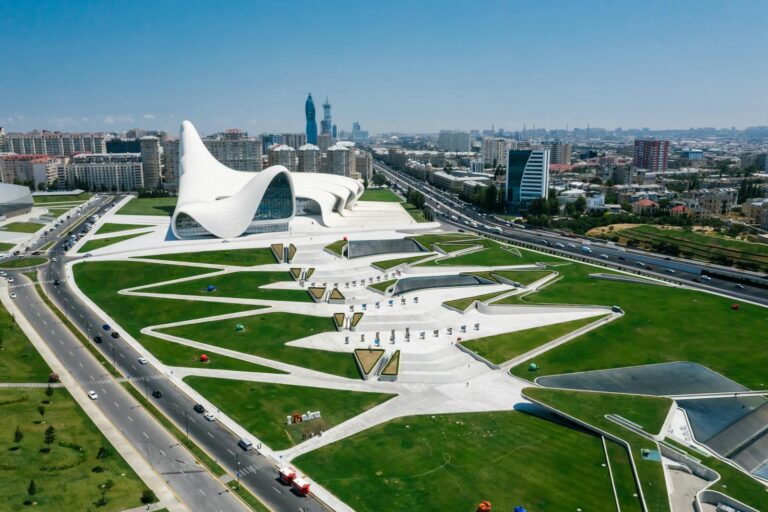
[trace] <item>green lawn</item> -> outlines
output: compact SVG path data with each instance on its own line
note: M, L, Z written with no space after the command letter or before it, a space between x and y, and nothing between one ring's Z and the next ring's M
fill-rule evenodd
M519 283L526 286L551 274L553 272L547 270L539 271L534 270L528 271L524 270L518 271L506 271L502 270L500 271L471 272L470 274L494 281L501 282L496 276L502 277L511 281Z
M622 512L642 512L642 507L640 501L637 497L637 487L632 470L628 453L626 448L618 443L606 439L606 446L616 489L617 494Z
M591 317L538 327L481 338L462 342L463 345L493 363L501 364L551 341L556 339L584 326L597 321L600 317Z
M428 257L431 253L422 253L417 256L412 256L375 262L371 264L384 270L388 270L402 264L407 263L411 263Z
M280 282L293 282L289 272L279 271L258 272L253 271L235 272L178 283L144 289L143 292L174 294L211 296L282 301L311 302L311 299L307 291L298 289L282 289L260 288L263 286ZM206 291L209 285L215 286L215 291L211 292Z
M109 237L105 238L87 241L79 250L78 253L85 253L105 247L143 235L142 233L138 234L133 234Z
M8 269L12 269L25 268L43 264L49 261L45 258L41 257L28 257L0 263L0 268Z
M118 232L142 228L153 227L150 225L126 224L118 223L104 223L94 234L98 235L103 234Z
M9 251L17 244L13 243L8 243L0 242L0 251L5 252L5 251Z
M480 239L477 243L467 245L483 245L485 249L453 257L444 257L422 263L418 266L485 266L489 267L533 264L541 262L559 262L563 261L550 256L539 254L512 246L508 246L489 240Z
M136 198L132 199L122 207L116 214L123 215L141 215L164 216L172 216L177 201L177 197L162 197L160 198Z
M322 332L335 331L332 318L276 312L256 315L243 318L214 321L164 329L165 333L282 362L350 378L359 378L359 373L354 362L352 354L286 346L287 342ZM246 329L241 332L235 332L236 323L242 323Z
M347 245L348 241L342 239L325 246L325 249L332 252L337 255L342 256L342 251L345 245Z
M281 450L302 442L304 436L309 437L310 432L317 434L360 414L395 396L390 394L345 391L319 388L191 376L184 378L185 382L211 401L219 409L260 439L272 449ZM302 414L308 411L320 411L322 418L291 425L286 425L286 417L293 414Z
M515 375L528 379L534 376L679 361L692 361L708 367L752 389L764 389L768 384L768 353L764 349L765 332L768 327L768 309L742 302L738 311L730 309L735 300L700 292L658 285L591 279L588 274L605 271L586 265L574 263L557 267L562 278L536 293L503 299L499 302L516 303L619 305L627 312L623 317L538 357L539 372L535 375L529 373L525 364L512 369Z
M202 351L202 350L175 343L151 336L140 334L137 338L140 344L163 363L170 366L201 368L213 370L225 370L270 373L286 373L279 370L223 355ZM204 352L209 358L208 363L200 362L200 356Z
M0 410L3 420L0 424L0 438L4 447L0 452L0 473L3 484L0 488L3 510L12 511L30 510L83 511L90 510L119 511L140 506L140 496L145 487L138 477L63 388L54 389L51 398L46 397L44 388L6 389L0 391ZM45 430L52 425L56 431L56 438L48 453L41 452ZM102 496L98 486L110 479L114 485L106 494L108 503L96 509L92 504ZM20 443L14 443L14 433L18 427L24 435ZM46 400L51 401L43 405L45 413L42 424L37 408ZM31 480L35 481L36 493L30 497L27 491ZM103 460L96 459L101 446L109 453ZM26 500L35 501L37 505L23 505ZM94 472L95 467L103 467L103 472Z
M119 295L117 291L127 288L206 273L208 269L194 267L126 261L112 262L88 261L73 266L74 276L80 289L102 308L125 329L137 338L143 327L218 315L235 312L260 309L261 307L230 304Z
M443 304L456 308L463 311L465 310L476 300L483 302L487 301L495 297L508 292L511 290L503 290L496 292L469 297L444 302Z
M46 225L41 223L27 222L13 222L2 226L2 230L11 232L28 233L35 233Z
M386 292L386 291L389 287L397 282L397 279L389 279L391 280L387 280L379 282L378 282L368 285L370 287L382 292Z
M359 199L361 201L395 202L399 203L404 201L398 195L388 188L382 188L380 189L366 189Z
M650 511L669 511L665 478L661 463L642 459L641 449L658 450L657 444L605 418L605 414L615 414L642 426L647 433L658 434L673 402L668 398L578 391L569 391L541 388L527 388L523 390L524 395L564 413L617 436L630 444L645 498Z
M608 471L600 438L519 412L415 416L399 418L306 454L293 461L299 468L359 512L422 510L473 511L482 500L490 500L495 510L511 511L518 504L531 511L615 511Z
M459 244L468 246L481 244L485 241L479 237L462 233L440 233L436 234L430 234L408 237L415 240L425 247L430 250L435 250L435 245L450 244Z
M46 382L51 370L5 308L0 303L0 382Z
M223 250L173 254L145 256L144 258L169 261L178 261L182 262L249 267L277 263L270 248L254 248L249 249Z
M86 192L84 192L80 194L45 195L47 196L33 196L33 200L35 204L59 203L62 202L77 202L78 204L87 201L93 194Z
M425 216L424 211L420 209L409 203L401 203L406 212L417 222L422 223L426 222L430 222Z

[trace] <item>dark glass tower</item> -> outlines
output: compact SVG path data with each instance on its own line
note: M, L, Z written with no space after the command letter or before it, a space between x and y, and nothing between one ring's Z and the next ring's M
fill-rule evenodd
M331 105L327 97L325 102L323 105L324 116L321 122L321 133L326 134L332 135Z
M317 124L315 114L315 106L310 92L305 103L306 127L306 136L308 144L317 144Z

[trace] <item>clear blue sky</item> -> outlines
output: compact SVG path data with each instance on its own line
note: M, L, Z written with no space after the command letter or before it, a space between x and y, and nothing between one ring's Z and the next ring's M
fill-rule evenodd
M304 130L303 103L310 90L319 105L328 94L338 128L349 130L355 120L371 131L427 132L447 128L519 128L523 125L552 128L581 126L665 128L699 126L740 127L768 124L768 2L760 0L708 1L448 1L216 1L0 1L0 125L11 131L38 128L70 130L120 130L139 126L177 131L181 119L190 119L205 133L236 126L251 132Z

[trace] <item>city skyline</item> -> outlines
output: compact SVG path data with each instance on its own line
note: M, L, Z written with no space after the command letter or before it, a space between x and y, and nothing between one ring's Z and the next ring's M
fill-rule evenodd
M6 72L0 74L0 123L6 130L121 131L132 127L163 129L175 134L183 118L195 121L204 134L237 126L252 133L304 131L306 121L302 107L308 90L334 98L333 117L340 130L348 131L356 120L371 132L435 133L442 129L532 128L561 129L579 127L677 129L706 126L743 128L768 124L768 102L764 101L768 72L753 57L766 54L768 43L758 36L768 5L755 2L709 2L645 3L642 10L595 1L574 5L558 1L539 5L508 2L394 3L387 7L401 16L381 16L374 6L351 10L334 1L319 8L307 2L286 3L281 14L292 19L289 25L274 23L276 14L262 12L256 4L234 2L214 8L200 2L185 10L173 2L143 9L126 12L108 4L86 3L76 11L60 1L0 5L0 42L6 48L23 47L25 52L6 52ZM51 60L53 46L65 54L89 58Z

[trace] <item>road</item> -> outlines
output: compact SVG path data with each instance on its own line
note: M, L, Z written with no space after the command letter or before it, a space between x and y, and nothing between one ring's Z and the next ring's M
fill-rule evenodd
M566 237L552 231L526 229L510 226L508 222L501 222L490 215L484 215L455 196L405 174L379 162L374 162L376 170L385 174L390 180L403 189L411 188L421 191L425 196L427 204L439 213L438 220L453 227L494 237L506 241L521 243L537 249L577 258L613 268L664 279L697 288L723 293L733 297L768 305L768 288L752 285L747 282L739 283L707 275L726 270L718 266L681 258L674 258L650 252L623 248L609 243L587 240L583 237ZM761 280L768 284L768 279L759 277L754 273L728 268L727 272L747 278Z
M112 362L121 374L140 383L149 400L183 431L188 431L189 437L232 475L240 474L240 482L270 508L277 511L325 512L329 510L312 497L300 497L277 481L277 471L273 464L254 450L245 453L237 445L239 438L221 423L207 421L199 414L193 411L194 402L160 371L150 364L142 365L137 361L141 355L120 339L115 340L102 330L103 321L71 291L65 278L64 268L67 262L77 259L65 255L62 247L67 239L61 236L49 251L57 260L41 268L39 277L50 298L91 341L98 333L103 339L102 343L94 344L107 359ZM183 500L195 505L189 508L196 511L219 510L218 508L205 508L208 501L215 503L218 498L217 492L209 493L204 486L193 487L192 501ZM110 416L119 428L144 436L133 415L130 420L123 413ZM69 352L64 350L66 364L74 370L80 371L79 361L70 359ZM90 216L96 213L101 215L113 205L111 200L102 203ZM28 301L22 287L15 291L20 304ZM162 455L149 448L150 459L157 464ZM92 383L91 374L83 374L79 381ZM159 400L150 395L156 388L164 394ZM98 399L109 408L113 399L105 400ZM36 312L30 310L31 320L36 319ZM116 408L125 413L125 405ZM78 342L80 352L87 353ZM177 469L187 468L186 462ZM100 394L101 385L94 389ZM73 348L69 347L73 354L78 355ZM67 229L60 232L66 236ZM206 493L204 497L198 489ZM135 406L135 401L128 398Z

